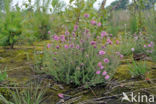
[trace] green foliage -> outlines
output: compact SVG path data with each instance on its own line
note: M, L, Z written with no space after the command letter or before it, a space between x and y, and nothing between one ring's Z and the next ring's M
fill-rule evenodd
M35 37L40 40L44 40L49 38L49 36L48 32L50 29L50 19L49 15L45 13L39 13L41 12L37 13L36 13L32 19L31 21L33 22L29 25L30 26L34 28L31 28ZM29 31L31 29L28 27Z
M131 65L129 65L130 72L133 77L145 76L145 75L149 70L145 62L139 62L133 61Z
M16 7L16 11L10 11L10 8L9 7L5 9L6 13L1 15L5 16L1 19L1 23L0 28L1 28L0 35L0 45L7 46L9 45L12 49L14 45L17 41L19 37L22 33L21 28L22 30L22 20L23 20L22 16L18 7ZM6 5L9 3L5 2L7 3Z
M121 9L126 9L129 3L129 0L117 0L113 2L112 2L110 6L115 7L117 8L114 8L118 10Z
M4 8L4 0L0 0L0 10L3 10Z
M113 48L117 49L115 50L117 51L118 49L120 53L126 56L133 54L131 53L146 53L145 49L146 50L144 47L144 44L146 44L146 42L143 35L142 34L138 35L131 35L126 33L125 35L119 37L120 43L121 44ZM132 52L132 48L136 49L133 51L135 52Z
M7 77L8 76L6 71L6 67L4 70L4 72L1 72L0 70L0 81L4 81Z
M156 63L156 47L155 45L154 50L152 54L152 58L154 62L155 61Z
M118 36L117 35L119 32L120 27L116 26L115 27L113 23L110 23L110 26L106 27L109 28L106 30L114 36ZM111 24L112 24L112 25L111 26Z
M0 101L4 103L2 104L41 104L41 101L42 103L44 97L43 97L45 93L46 90L44 89L40 89L40 86L33 87L35 86L31 85L28 89L24 89L23 91L19 91L17 88L15 92L12 92L12 99L7 100L4 96L0 94Z
M65 7L65 3L63 1L57 0L52 0L51 4L53 8L53 10L52 8L53 13L57 13L61 12L64 7Z
M145 19L145 23L146 29L149 35L150 34L151 35L151 39L154 43L154 44L156 44L156 28L155 30L156 24L156 12L154 6L152 9L145 12L146 14ZM153 52L151 56L154 62L155 60L156 62L156 45L155 45L154 46Z
M130 28L131 34L132 34L136 33L138 29L137 28L137 20L135 16L131 16L130 23Z
M0 12L1 10L5 10L5 9L7 5L5 5L6 1L10 2L10 4L12 0L0 0Z

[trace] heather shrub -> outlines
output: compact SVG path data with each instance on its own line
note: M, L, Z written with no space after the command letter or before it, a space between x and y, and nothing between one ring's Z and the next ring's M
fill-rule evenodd
M151 9L149 13L149 10L146 14L145 19L145 23L147 31L151 36L151 40L153 40L153 43L156 44L156 34L155 36L156 30L155 28L156 24L156 14L155 16L156 12L153 7L152 11ZM152 53L151 58L152 56L153 61L156 61L156 46L153 46L153 51L151 51Z
M116 45L111 48L112 47L108 47L110 48L120 52L122 55L127 56L132 54L132 53L134 54L143 53L148 55L151 54L151 53L153 49L154 43L149 40L151 40L149 36L145 35L141 34L143 33L136 34L132 34L134 35L128 34L126 33L125 35L121 36L118 37L116 41L119 45Z
M115 71L116 68L119 64L120 60L123 56L115 51L112 50L108 52L106 47L112 47L110 46L114 44L113 43L109 34L103 31L101 32L101 36L99 36L95 37L95 35L91 33L91 31L87 29L80 29L82 30L77 29L80 27L77 25L75 25L72 33L66 31L65 34L61 35L53 35L51 42L51 43L47 44L43 55L41 59L42 63L42 70L51 75L55 78L56 81L62 82L67 84L84 85L92 85L100 83L104 83L112 78L116 70ZM76 34L78 30L79 30L79 35ZM92 20L91 24L94 25L94 23Z

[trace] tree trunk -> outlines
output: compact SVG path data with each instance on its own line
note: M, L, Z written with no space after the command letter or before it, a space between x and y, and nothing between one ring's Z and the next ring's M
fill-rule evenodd
M106 1L108 0L103 0L101 5L100 10L101 10L105 9Z
M10 45L10 49L13 49L14 47L14 43L13 43Z

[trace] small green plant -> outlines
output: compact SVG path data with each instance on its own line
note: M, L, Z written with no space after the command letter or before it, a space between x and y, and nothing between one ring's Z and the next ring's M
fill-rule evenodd
M129 65L130 72L133 78L134 77L145 76L145 74L149 71L149 67L148 69L147 65L145 61L143 62L139 62L133 61L132 64Z
M6 69L5 67L4 72L1 72L0 70L0 81L2 81L6 79L8 75L7 74Z
M39 86L34 87L32 84L31 86L27 88L22 91L19 91L17 88L15 92L12 92L12 99L7 100L4 96L0 94L0 101L4 103L2 104L41 104L42 100L43 102L43 97L45 93L46 90L44 88L44 90Z
M7 72L2 72L4 73L0 72L0 81L2 81L6 79L7 77Z

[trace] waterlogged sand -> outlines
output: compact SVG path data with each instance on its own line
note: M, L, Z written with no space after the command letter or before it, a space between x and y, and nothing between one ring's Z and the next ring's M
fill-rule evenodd
M33 67L34 59L34 51L38 53L38 54L42 54L43 50L43 46L49 42L47 41L44 42L36 43L32 46L15 46L15 49L8 49L0 48L0 62L1 68L0 70L3 71L4 67L7 67L7 71L8 77L5 81L2 81L0 85L1 85L0 92L2 93L6 93L6 97L10 98L9 97L9 92L8 88L13 86L14 85L22 87L20 88L27 86L29 82L33 82L37 79L40 82L42 82L42 86L47 86L47 95L46 93L47 99L42 103L45 104L63 104L60 102L64 102L66 104L106 104L121 104L121 102L122 92L134 92L134 94L143 93L147 95L151 94L156 95L156 63L149 61L147 61L148 67L151 69L149 73L145 74L146 78L131 78L131 75L130 75L128 66L132 59L128 58L128 57L122 60L122 64L117 68L117 71L112 82L111 83L103 84L91 87L90 88L78 87L73 88L73 86L71 85L66 85L53 81L52 78L42 73L37 73L35 72ZM65 99L61 99L58 97L58 93L62 93L66 94ZM122 104L130 104L132 103L124 102Z

